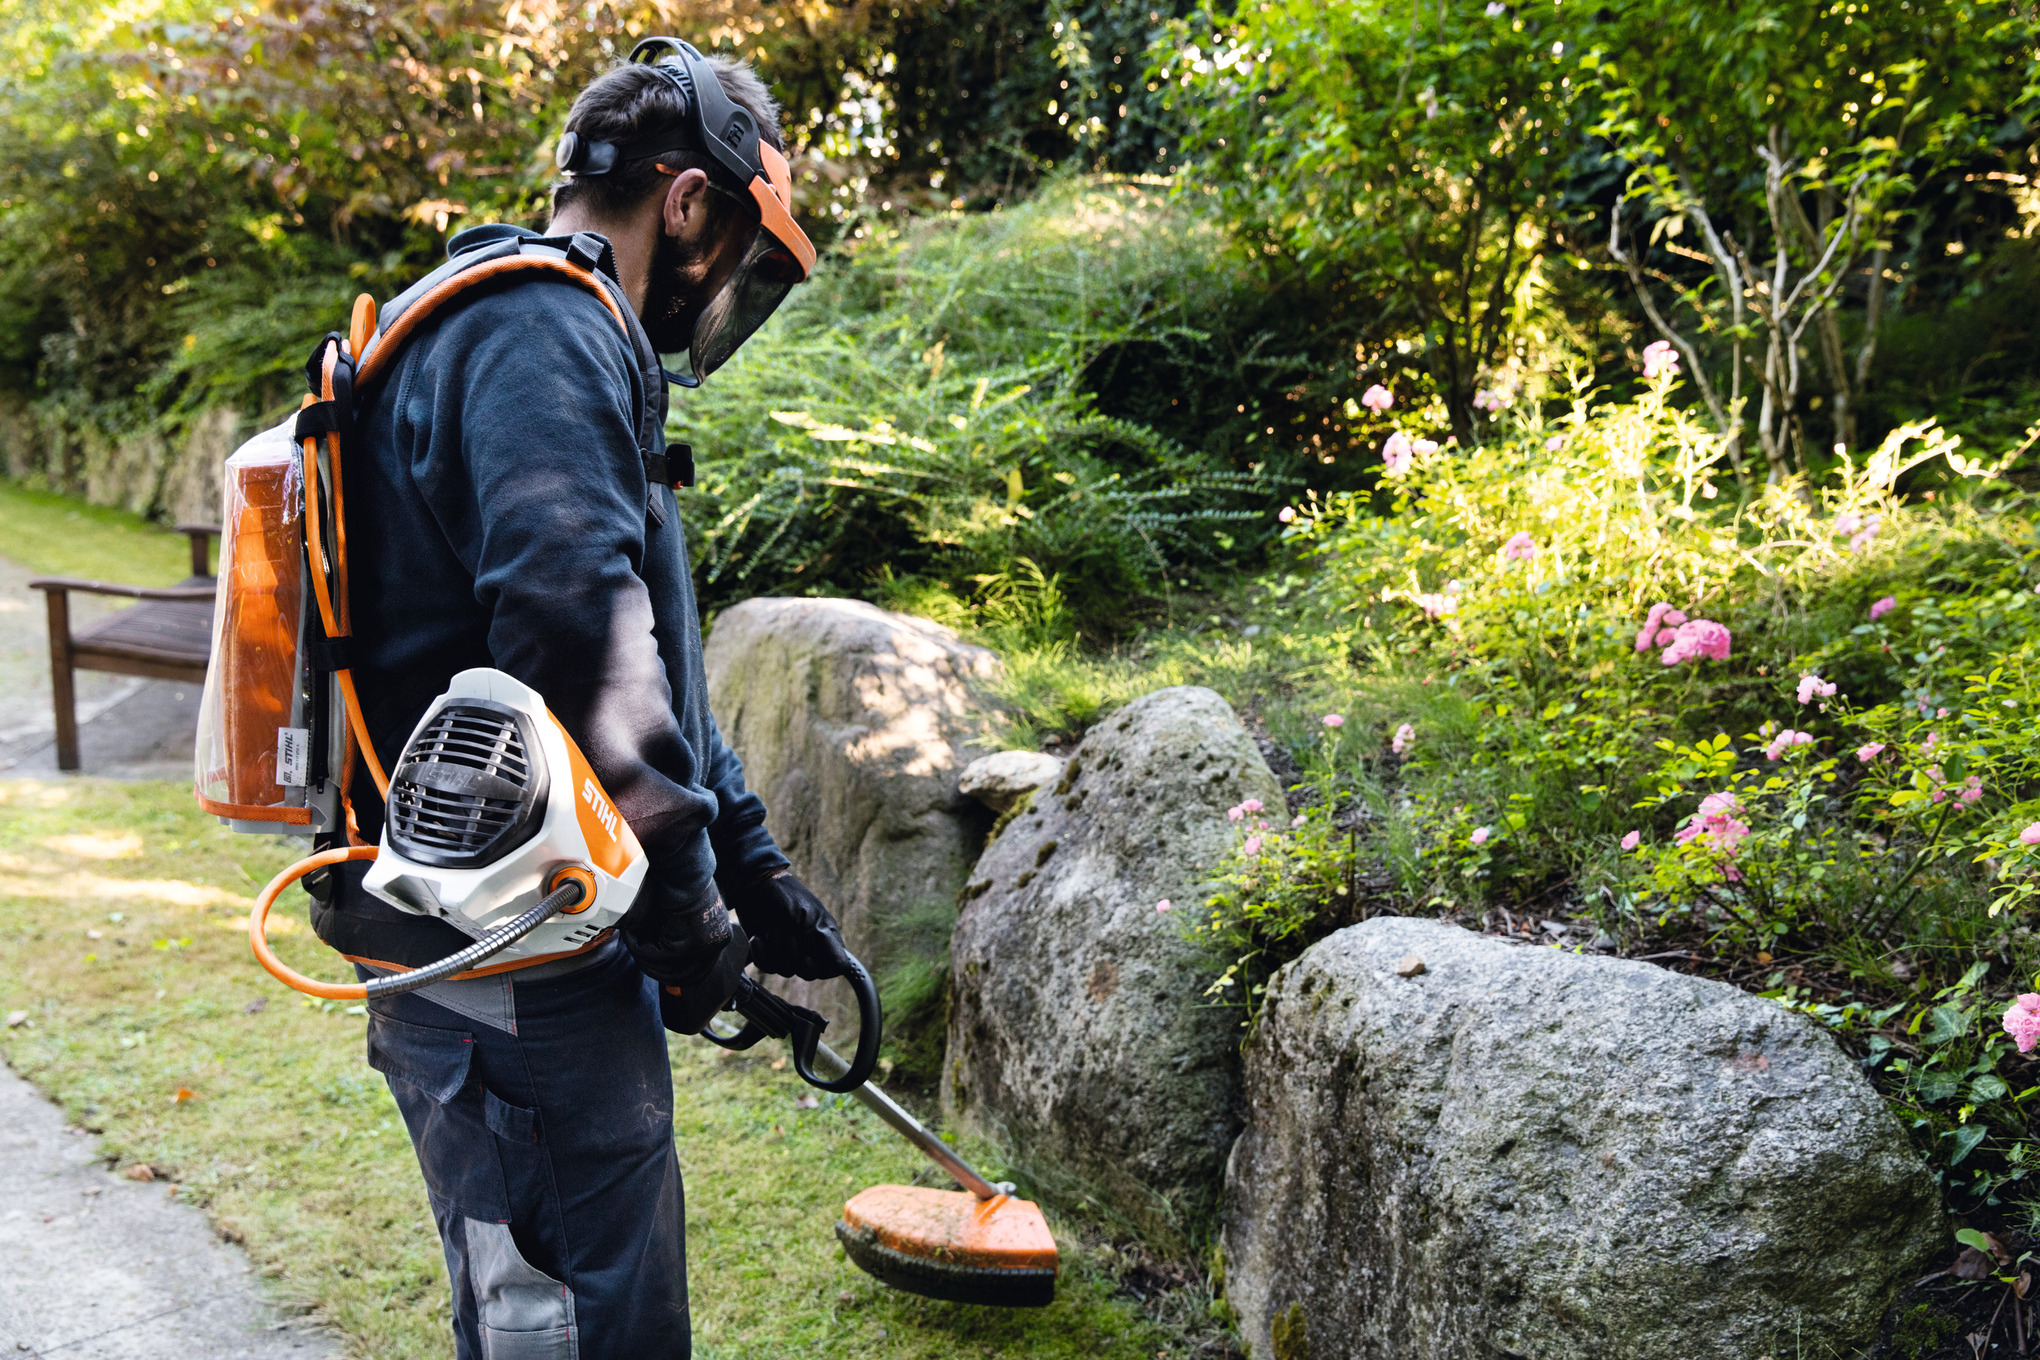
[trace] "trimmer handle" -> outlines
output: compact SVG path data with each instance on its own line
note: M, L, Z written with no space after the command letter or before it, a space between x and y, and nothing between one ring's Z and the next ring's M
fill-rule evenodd
M700 1032L712 1042L731 1051L746 1050L768 1037L788 1040L796 1073L811 1086L836 1094L851 1093L866 1083L876 1066L882 1035L882 1016L877 990L864 966L853 958L846 977L858 999L860 1025L859 1044L847 1072L837 1080L826 1080L814 1073L813 1062L827 1019L814 1011L792 1004L771 992L748 974L739 977L737 990L725 1007L744 1016L746 1023L736 1034L724 1038L707 1027Z

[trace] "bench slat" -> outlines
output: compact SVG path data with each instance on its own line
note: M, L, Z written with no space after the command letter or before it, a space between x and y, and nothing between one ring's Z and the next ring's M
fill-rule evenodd
M213 608L205 602L153 601L134 605L74 633L74 649L81 653L130 653L138 658L193 663L203 666L210 656Z

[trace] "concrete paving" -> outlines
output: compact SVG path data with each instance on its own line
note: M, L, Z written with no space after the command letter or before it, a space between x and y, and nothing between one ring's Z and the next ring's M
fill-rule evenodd
M0 1064L0 1356L56 1357L60 1360L334 1360L342 1351L330 1336L283 1316L263 1301L245 1254L216 1238L201 1211L175 1201L168 1185L117 1179L104 1165L89 1134L65 1126L64 1116L15 1074ZM188 781L199 694L197 686L82 672L77 677L83 775ZM56 777L44 596L26 585L36 573L0 558L0 777ZM74 622L104 618L119 602L74 594Z
M143 1184L117 1178L106 1168L90 1135L66 1126L62 1114L5 1066L0 1066L0 1356L51 1357L66 1360L337 1360L342 1351L329 1335L283 1316L263 1301L245 1254L217 1238L198 1209L177 1202L163 1183Z
M116 778L189 781L200 691L198 686L81 671L76 675L82 774ZM57 777L45 597L26 583L39 574L0 557L0 777ZM104 617L122 605L120 601L74 593L71 598L74 628Z

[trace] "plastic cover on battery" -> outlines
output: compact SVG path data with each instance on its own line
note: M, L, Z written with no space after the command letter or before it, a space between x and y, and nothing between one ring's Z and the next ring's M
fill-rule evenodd
M278 782L279 738L291 723L297 688L297 640L304 593L303 486L299 452L292 439L294 418L249 439L227 459L224 471L219 601L215 613L212 659L207 671L195 748L195 793L205 810L232 821L270 824L263 829L302 834L312 820L301 791Z

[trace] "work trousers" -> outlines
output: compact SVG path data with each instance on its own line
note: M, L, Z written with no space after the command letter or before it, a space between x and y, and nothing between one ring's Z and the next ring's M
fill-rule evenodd
M536 982L516 971L371 1002L368 1032L369 1064L384 1074L410 1131L444 1250L451 1283L457 1360L688 1360L691 1348L685 1264L682 1182L674 1145L671 1075L655 986L613 940L587 965L561 975L551 963Z

